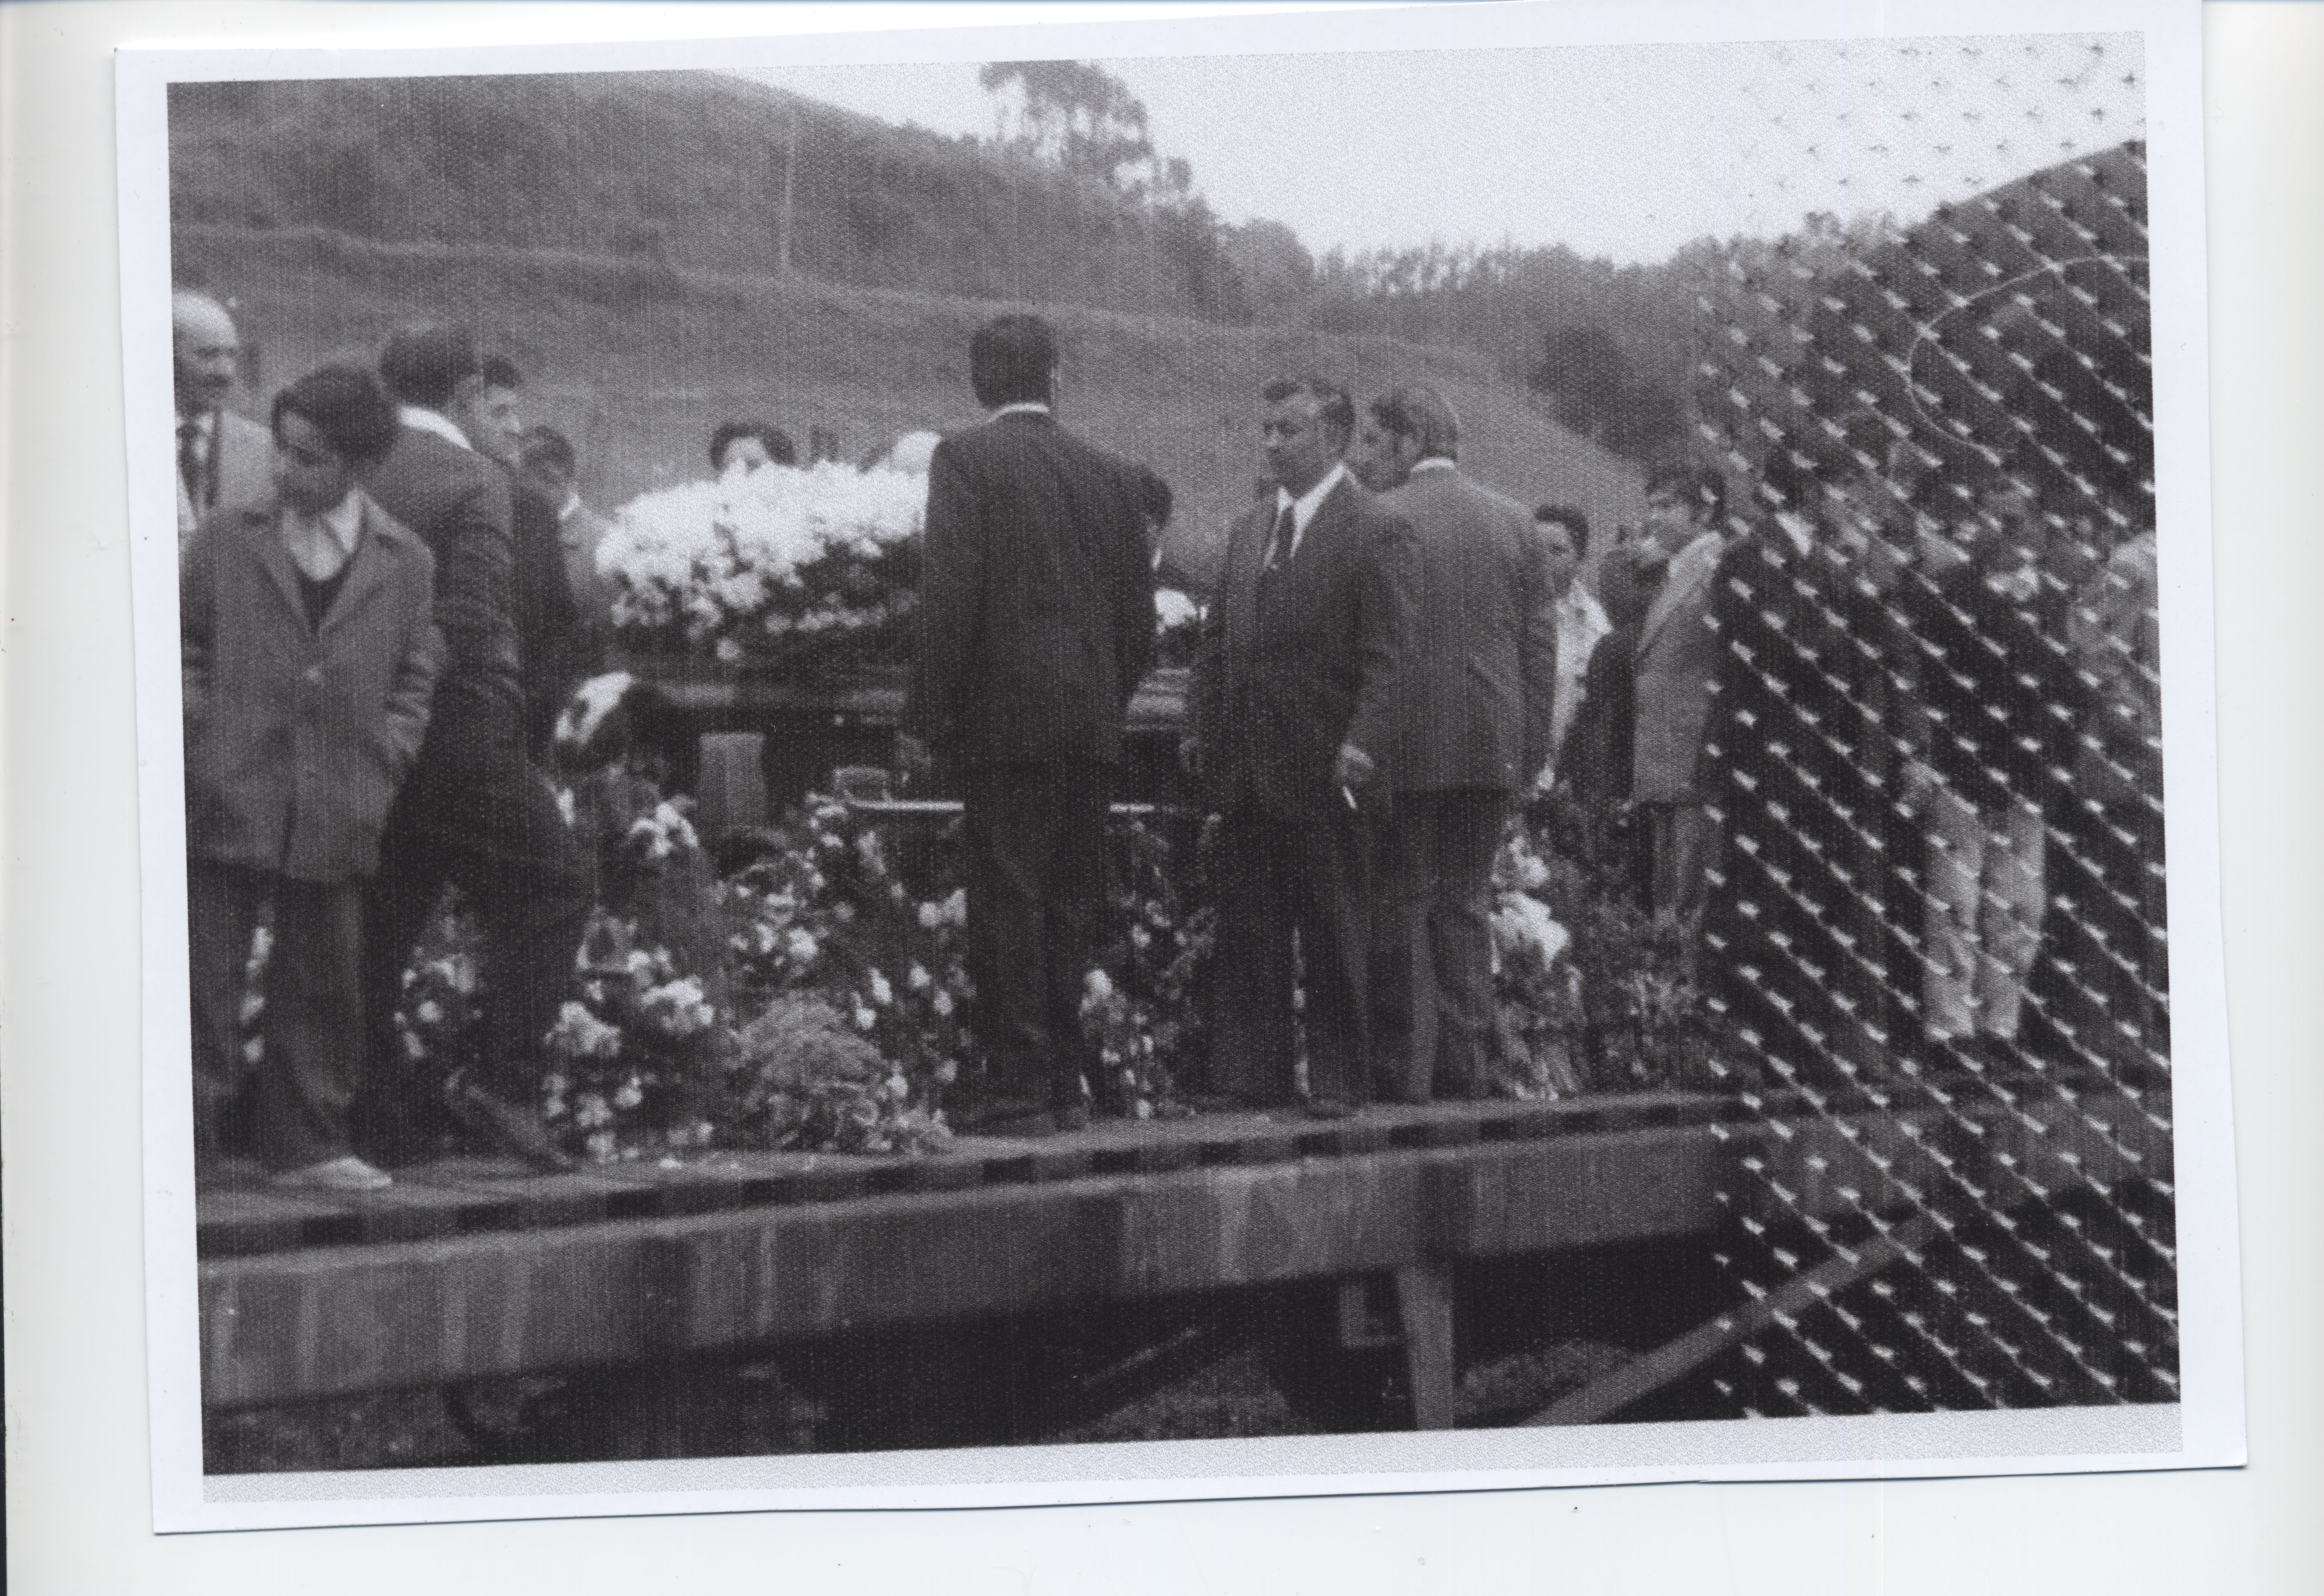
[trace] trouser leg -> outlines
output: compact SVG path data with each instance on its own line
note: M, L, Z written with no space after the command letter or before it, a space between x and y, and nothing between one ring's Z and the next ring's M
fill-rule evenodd
M1038 780L1024 767L980 767L965 776L964 841L967 911L967 961L976 992L976 1031L984 1051L991 1089L1005 1095L1043 1096L1047 1091L1051 996L1046 976L1048 930L1043 910L1043 887L1055 817Z
M1434 1057L1436 1087L1448 1094L1470 1094L1480 1089L1494 1055L1495 1006L1491 970L1491 873L1511 805L1508 794L1483 789L1470 789L1446 795L1437 815L1429 929L1438 1020L1438 1047Z
M263 879L254 872L195 860L188 868L189 969L195 1131L198 1155L215 1154L224 1144L226 1119L243 1078L241 1013L245 972L258 909L263 899Z
M277 880L273 884L275 945L267 974L263 1060L257 1088L257 1136L259 1155L273 1168L298 1168L349 1154L348 1112L364 1069L362 974L361 891L355 884Z
M1264 1102L1288 1102L1294 1094L1294 920L1288 889L1296 842L1296 830L1267 816L1255 803L1240 803L1227 810L1219 835L1219 925L1212 1036L1204 1083L1212 1093Z
M358 1117L365 1126L364 1141L392 1139L404 1105L386 1087L402 1056L402 1041L394 1019L402 1001L402 978L414 946L443 892L447 878L446 847L411 824L399 805L383 836L378 869L362 889L361 994L366 1050L373 1067L364 1084Z
M1295 899L1305 985L1309 1094L1315 1100L1351 1102L1367 1096L1369 1015L1366 1004L1366 964L1369 950L1372 818L1334 812L1329 819L1292 827L1298 839L1299 867Z
M1979 951L1977 983L1979 1029L1998 1038L2014 1039L2018 1033L2026 981L2037 955L2046 906L2045 836L2042 814L2023 805L1987 812L1980 817L1986 836L1978 906Z
M1095 1062L1084 1040L1079 1013L1084 982L1102 949L1107 899L1106 846L1112 771L1101 764L1073 764L1051 768L1044 772L1045 800L1051 815L1050 846L1045 881L1043 963L1047 991L1048 1041L1047 1085L1053 1103L1077 1103L1081 1101L1083 1078Z
M485 983L482 1017L484 1088L511 1104L530 1104L538 1100L544 1067L544 1043L573 984L575 964L591 900L586 865L545 778L521 760L497 776L474 831L450 839L449 873L478 918Z
M1427 1102L1438 1045L1438 1011L1428 912L1434 889L1434 835L1440 794L1417 792L1398 794L1382 835L1369 969L1375 1082L1381 1094L1395 1102Z
M1986 834L1977 809L1943 789L1932 795L1927 812L1928 844L1924 872L1927 893L1924 1004L1929 1034L1939 1041L1971 1036L1978 1029L1976 999L1978 918Z

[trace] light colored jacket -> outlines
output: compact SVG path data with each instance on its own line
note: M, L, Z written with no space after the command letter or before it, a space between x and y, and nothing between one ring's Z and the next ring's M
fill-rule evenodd
M1706 531L1673 558L1665 582L1643 622L1636 662L1631 799L1635 802L1694 802L1699 797L1696 780L1718 652L1718 639L1709 624L1714 579L1724 545L1719 535Z
M188 856L323 883L360 879L374 871L387 810L418 756L441 661L442 645L431 616L433 562L427 546L365 498L362 533L334 602L318 627L309 623L299 575L281 536L272 498L257 504L223 507L199 527L182 563L180 605Z

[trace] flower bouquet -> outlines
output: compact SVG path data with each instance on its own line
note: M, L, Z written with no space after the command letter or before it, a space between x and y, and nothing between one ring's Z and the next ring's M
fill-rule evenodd
M627 642L646 650L682 646L734 666L771 667L803 661L885 660L902 658L899 623L911 608L917 583L916 536L922 525L927 494L926 475L880 466L862 470L825 460L805 467L770 466L650 493L624 506L596 552L598 570L614 584L612 621Z

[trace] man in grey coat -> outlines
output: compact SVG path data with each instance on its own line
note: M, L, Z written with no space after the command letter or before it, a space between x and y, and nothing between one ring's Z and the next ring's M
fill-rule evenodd
M1490 927L1491 870L1516 798L1549 762L1557 675L1555 598L1549 550L1523 507L1477 484L1458 469L1458 419L1439 394L1424 387L1402 387L1371 402L1349 459L1358 477L1381 495L1381 507L1411 523L1419 546L1421 577L1396 736L1386 761L1390 802L1373 919L1370 974L1373 1081L1382 1095L1409 1103L1479 1093L1494 1045Z
M180 290L172 298L172 353L176 411L177 503L180 552L200 522L221 505L252 505L268 498L273 491L274 445L268 429L226 408L238 379L240 345L236 327L226 309L208 294Z
M1724 480L1708 468L1682 466L1657 470L1647 482L1647 534L1670 558L1667 575L1642 623L1636 656L1631 798L1646 848L1650 910L1687 928L1698 924L1702 910L1712 834L1697 780L1719 648L1710 623L1713 583L1725 541L1726 499Z
M364 373L327 366L287 388L273 403L279 489L262 502L221 507L197 530L180 568L191 1004L198 1143L207 1150L226 1139L222 1122L239 1083L244 967L262 907L273 911L254 1116L254 1149L285 1184L330 1189L374 1189L390 1178L353 1154L346 1116L365 1060L360 1002L361 883L374 869L389 806L419 756L441 648L431 615L433 560L428 549L356 486L356 469L384 455L397 436L394 408Z

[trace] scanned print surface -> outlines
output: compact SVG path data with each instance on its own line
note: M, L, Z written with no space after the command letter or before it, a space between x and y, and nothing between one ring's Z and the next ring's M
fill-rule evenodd
M2203 438L2157 383L2158 324L2201 364L2200 161L2177 10L2125 6L2115 30L1810 38L1557 37L1551 16L1312 19L1186 55L1167 30L1018 60L954 37L885 65L838 46L690 46L548 72L507 51L448 57L124 57L124 217L135 465L144 483L139 550L148 827L157 1479L166 1528L529 1510L988 1500L2232 1461L2240 1421L2190 1397L2235 1310L2190 1303L2182 1233L2231 1224L2224 1147L2182 1136L2188 1104L2224 1103L2211 815Z

